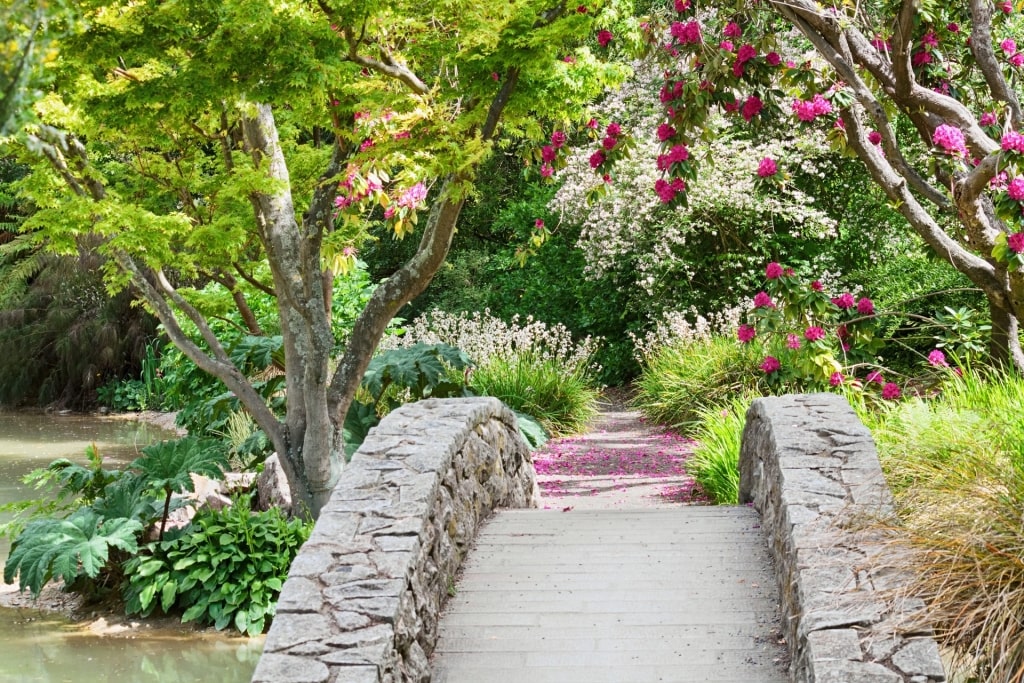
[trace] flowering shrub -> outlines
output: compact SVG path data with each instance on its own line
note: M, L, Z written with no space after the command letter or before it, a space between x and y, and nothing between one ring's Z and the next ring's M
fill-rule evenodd
M745 317L747 323L738 325L735 334L740 344L759 347L763 352L760 368L769 387L803 389L835 388L856 380L858 372L865 371L863 386L879 385L882 398L893 399L900 397L901 389L897 384L885 381L881 372L874 369L875 355L883 345L877 334L874 303L864 295L858 298L848 291L830 299L819 280L807 282L792 271L773 261L765 268L766 288L757 293Z

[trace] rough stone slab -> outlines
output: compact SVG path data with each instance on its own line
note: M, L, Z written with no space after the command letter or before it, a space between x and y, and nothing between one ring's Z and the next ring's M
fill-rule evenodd
M252 679L253 683L327 683L331 674L327 666L314 658L268 653L264 653L260 658Z
M902 572L872 570L890 550L871 534L857 531L863 520L891 513L892 499L880 467L870 432L861 424L843 397L831 393L774 397L755 400L747 414L740 455L740 501L753 503L764 519L764 529L775 565L786 635L792 656L791 672L794 681L849 683L919 683L922 676L933 681L946 680L934 639L910 639L896 626L916 608L914 598L895 600L883 591L904 584L910 578Z

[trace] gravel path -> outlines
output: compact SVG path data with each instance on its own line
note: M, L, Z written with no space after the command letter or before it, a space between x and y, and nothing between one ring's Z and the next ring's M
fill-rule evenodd
M685 461L693 453L694 441L645 422L638 411L630 410L619 397L604 405L597 419L584 434L551 440L533 456L542 495L541 507L547 509L633 509L707 502L685 471Z

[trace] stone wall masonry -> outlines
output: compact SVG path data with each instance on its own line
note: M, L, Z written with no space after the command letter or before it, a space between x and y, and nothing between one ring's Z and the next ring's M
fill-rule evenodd
M456 573L480 525L495 507L536 507L538 492L528 447L517 432L514 415L496 398L424 400L404 406L389 414L369 435L342 474L311 535L295 559L281 593L273 623L252 681L258 683L425 683L430 680L428 658L436 642L439 612L454 584Z
M873 439L844 398L834 394L809 394L756 399L747 413L740 458L740 503L752 503L760 513L778 576L784 631L791 655L792 679L799 683L921 683L946 680L936 641L926 633L905 632L906 617L924 606L916 599L894 600L890 590L907 576L895 569L879 536L861 521L892 512L892 498L881 471Z

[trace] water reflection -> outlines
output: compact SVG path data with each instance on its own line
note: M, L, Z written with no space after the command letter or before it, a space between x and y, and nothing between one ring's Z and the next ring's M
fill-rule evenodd
M145 629L127 637L99 637L56 615L29 610L0 608L0 681L54 683L96 681L115 681L119 683L239 683L250 680L262 647L262 639L230 638L170 630ZM96 444L108 467L126 464L138 456L143 446L175 435L147 424L111 418L12 413L0 413L0 503L29 499L39 494L20 480L25 474L62 456L82 463L86 446ZM8 542L0 541L0 563L7 558Z

